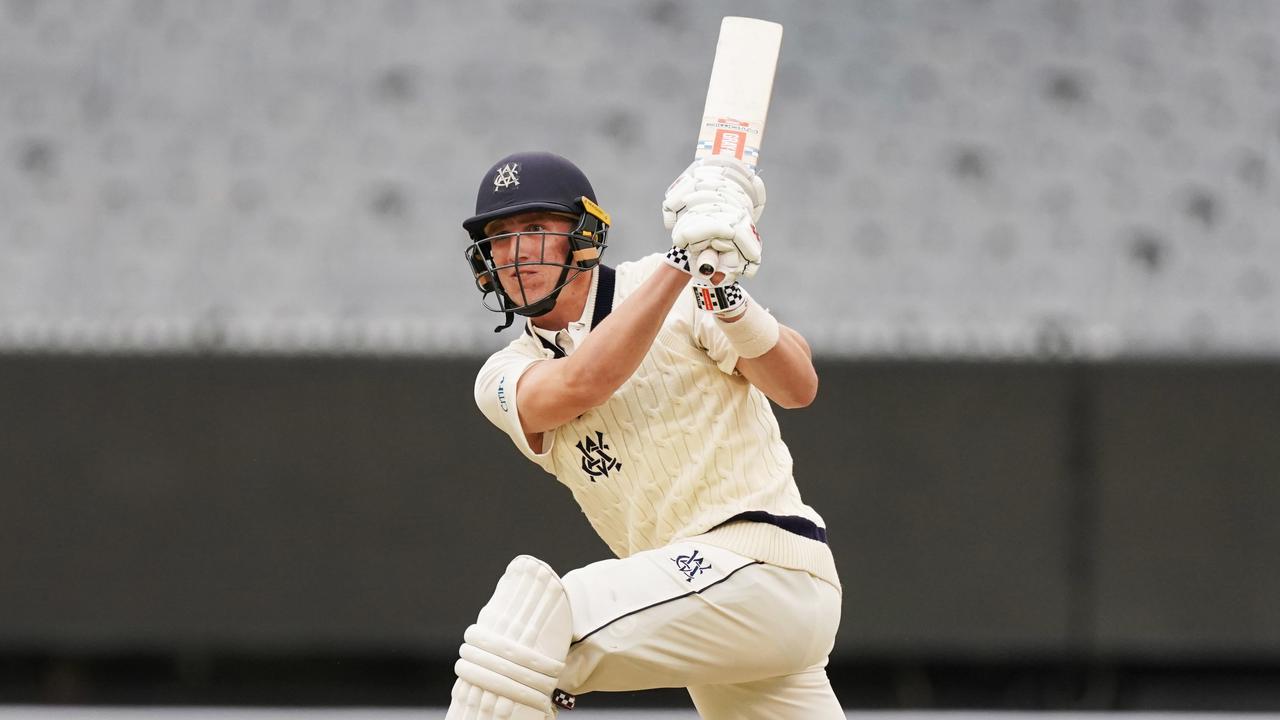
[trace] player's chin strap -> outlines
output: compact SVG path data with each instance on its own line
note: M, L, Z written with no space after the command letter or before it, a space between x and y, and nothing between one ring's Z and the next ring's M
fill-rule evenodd
M523 554L514 559L498 582L493 596L480 612L477 621L466 630L455 670L457 676L446 720L543 720L556 717L555 705L572 708L574 697L556 689L556 683L563 670L573 632L568 596L558 575L542 561Z

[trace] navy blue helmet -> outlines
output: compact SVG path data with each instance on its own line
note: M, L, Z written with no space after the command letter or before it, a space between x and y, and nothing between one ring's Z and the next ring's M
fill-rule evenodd
M512 313L534 317L550 312L560 291L579 274L596 266L605 247L610 218L597 204L594 190L583 172L566 158L547 152L520 152L502 158L486 172L478 190L474 215L462 223L472 242L465 252L486 309L507 314L507 323L497 330L510 326ZM544 210L576 220L573 230L567 233L538 232L536 242L543 242L547 236L562 235L568 237L568 251L564 257L540 257L535 261L515 261L503 266L495 265L490 248L496 239L515 237L517 242L530 233L506 233L488 236L485 229L491 222L513 215ZM563 268L554 290L540 298L514 300L499 281L498 271L524 264L552 265Z

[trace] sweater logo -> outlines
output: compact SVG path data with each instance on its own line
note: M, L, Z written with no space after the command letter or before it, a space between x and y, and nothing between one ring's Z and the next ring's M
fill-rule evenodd
M596 430L594 438L589 434L581 441L576 444L577 449L582 453L581 469L590 476L591 482L596 482L596 477L607 477L612 470L621 470L622 464L609 453L610 447L604 440L603 433Z

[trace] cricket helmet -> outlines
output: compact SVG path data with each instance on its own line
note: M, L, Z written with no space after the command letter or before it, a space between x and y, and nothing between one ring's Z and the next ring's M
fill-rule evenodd
M520 152L502 158L486 171L478 191L474 215L462 223L471 240L465 252L487 309L506 314L507 323L495 329L500 330L512 324L512 313L535 317L551 311L561 290L579 274L599 265L610 223L610 216L597 205L594 190L583 172L566 158L547 152ZM553 290L543 297L521 303L509 296L499 281L497 271L521 265L549 265L563 268ZM540 242L548 235L563 235L569 239L566 256L549 258L541 255L537 261L515 261L503 266L495 265L491 251L492 243L497 239L514 238L517 243L530 233L540 238L524 240ZM509 216L536 211L544 211L566 216L576 221L571 232L506 233L487 237L485 229L492 222Z

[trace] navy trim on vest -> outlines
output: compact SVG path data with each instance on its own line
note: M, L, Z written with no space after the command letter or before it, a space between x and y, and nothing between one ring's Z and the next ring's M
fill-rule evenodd
M733 516L720 525L736 521L749 521L770 524L802 537L821 542L827 544L827 534L826 529L818 526L809 519L798 516L782 516L774 515L764 511L746 511Z
M615 288L615 269L602 265L598 265L598 280L591 324L589 331L599 325L612 311ZM566 357L566 353L556 344L546 339L532 330L529 323L525 323L525 333L540 341L543 347L553 352L555 359Z
M591 325L591 329L596 328L612 312L615 287L615 269L604 265L598 265L598 281Z

